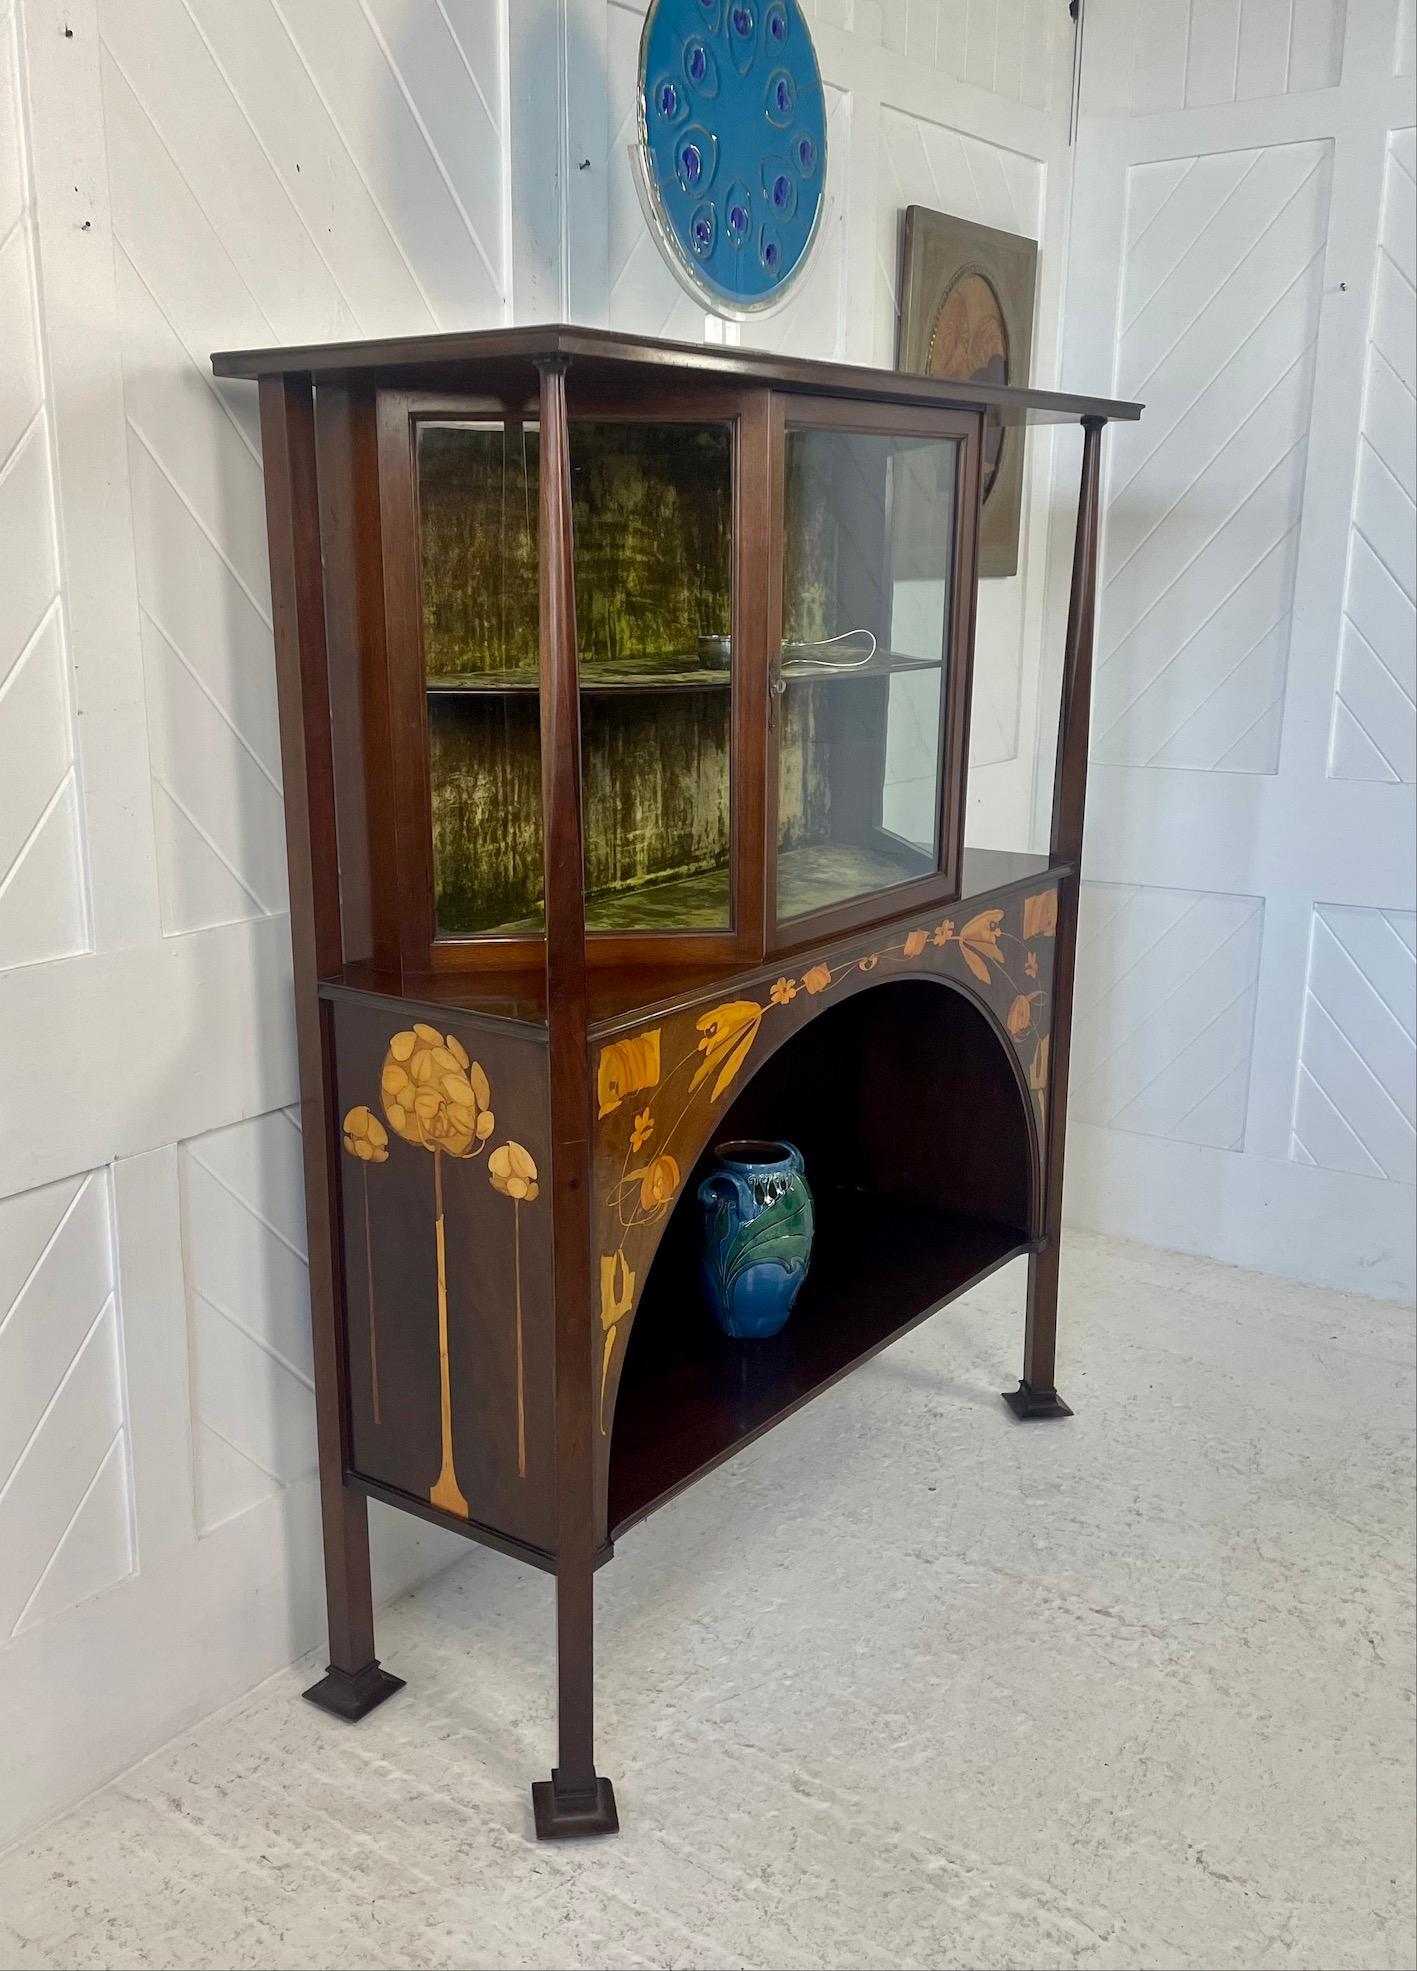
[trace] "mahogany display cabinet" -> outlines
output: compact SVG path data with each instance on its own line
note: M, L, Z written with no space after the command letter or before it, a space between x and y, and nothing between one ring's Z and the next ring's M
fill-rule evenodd
M216 355L217 375L259 379L289 853L330 1653L313 1701L355 1720L400 1686L374 1654L366 1500L374 1496L556 1575L559 1759L532 1793L539 1835L611 1831L617 1808L593 1751L593 1578L628 1527L1013 1256L1029 1269L1019 1418L1066 1415L1053 1380L1069 1030L1086 762L1102 427L1138 406L551 327ZM1081 423L1081 473L1051 845L1045 856L964 848L981 475L1037 421ZM696 1289L697 1187L716 1140L768 1136L798 1144L817 1200L817 1247L790 1325L771 1341L727 1340Z

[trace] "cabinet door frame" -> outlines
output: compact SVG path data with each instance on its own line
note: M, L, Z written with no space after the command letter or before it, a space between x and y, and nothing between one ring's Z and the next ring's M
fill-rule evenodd
M975 631L983 414L976 411L887 405L846 398L777 392L773 398L767 642L772 653L764 675L767 694L764 805L764 906L765 956L786 955L844 932L956 900L960 892L964 842ZM781 717L775 654L780 651L783 631L786 534L786 457L788 433L798 428L898 438L943 439L958 441L947 662L940 697L939 857L934 871L780 923L778 919L778 866Z
M657 375L652 394L633 376L621 388L590 377L578 384L574 363L566 376L570 424L585 420L640 424L720 423L729 427L732 449L732 516L733 674L730 689L729 796L730 923L722 929L588 932L586 941L589 964L621 967L732 964L762 955L764 929L763 718L766 669L767 570L761 553L748 544L765 540L769 522L770 392L760 386L712 385L695 376L683 385ZM544 963L545 932L437 935L431 811L430 744L423 635L417 470L417 430L425 423L536 421L536 395L468 393L451 390L378 390L376 410L387 707L388 778L400 889L392 904L403 971L411 973L523 969Z

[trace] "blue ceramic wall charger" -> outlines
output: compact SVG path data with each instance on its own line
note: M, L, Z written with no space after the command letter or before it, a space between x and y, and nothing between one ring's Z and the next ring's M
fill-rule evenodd
M824 93L811 35L797 0L654 0L645 23L640 52L640 135L636 161L640 192L651 228L677 277L699 299L729 316L747 316L780 302L808 261L824 205L827 153Z

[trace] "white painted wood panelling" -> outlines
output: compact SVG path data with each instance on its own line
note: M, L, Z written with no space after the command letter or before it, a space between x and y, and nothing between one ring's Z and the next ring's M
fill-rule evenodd
M1065 382L1094 388L1096 349L1114 344L1118 392L1146 400L1141 426L1108 433L1097 679L1086 860L1089 921L1101 926L1084 957L1068 1206L1082 1223L1335 1284L1408 1297L1414 1292L1410 928L1417 871L1413 840L1412 79L1398 75L1408 16L1397 0L1301 7L1282 0L1208 0L1142 11L1125 0L1088 0L1074 186ZM1206 925L1203 970L1125 927L1129 910L1166 911L1195 898L1169 942ZM1224 965L1238 966L1199 1036L1185 1016ZM1159 957L1168 956L1174 997L1152 1008L1147 989ZM1229 922L1234 941L1212 952L1209 931ZM1094 992L1114 1031L1092 1033ZM1161 1099L1187 1082L1188 1115Z
M1394 58L1394 73L1400 76L1412 76L1417 70L1417 0L1400 0L1400 6Z
M88 928L67 638L62 598L52 451L52 425L45 377L44 338L19 60L18 26L12 4L0 4L0 555L0 913L0 968L35 962L86 948Z
M1117 394L1147 403L1143 422L1113 432L1096 690L1094 756L1117 763L1271 773L1277 761L1303 495L1328 212L1329 146L1309 143L1167 160L1135 166L1128 176L1128 222L1115 379Z
M1045 112L1067 95L1071 40L1066 8L1053 6L1050 0L804 0L804 9L816 26L851 30L865 43L874 43L906 59L919 70Z
M279 1111L189 1140L181 1149L184 1256L188 1304L198 1531L205 1534L256 1502L315 1474L313 1379L298 1121L292 1111Z
M107 1174L101 1170L0 1200L0 1556L0 1640L92 1596L130 1573L133 1562L127 1432L112 1247L111 1200Z
M1171 0L1165 5L1139 5L1131 10L1135 19L1130 104L1133 114L1143 115L1166 109L1201 107L1335 87L1340 79L1347 0Z
M1411 783L1417 780L1417 408L1417 286L1417 211L1417 131L1393 131L1388 138L1380 229L1376 252L1357 478L1350 544L1329 770L1334 777Z
M1073 1111L1084 1120L1120 1130L1236 1150L1243 1146L1264 906L1259 898L1091 883L1086 886L1079 930L1078 979L1071 1082Z
M1414 913L1322 905L1314 911L1307 977L1304 1022L1295 1093L1291 1154L1301 1162L1412 1186L1417 1180L1417 1048L1414 1044L1414 1009L1417 1005L1417 917Z
M0 1131L0 1736L21 1779L0 1791L0 1844L317 1641L323 1624L290 987L279 760L255 391L211 380L215 346L495 324L513 305L505 0L259 0L238 10L209 0L71 0L61 21L44 0L0 0L0 336L0 569L0 1013L9 1062ZM462 1543L375 1512L377 1580L389 1592L463 1550Z

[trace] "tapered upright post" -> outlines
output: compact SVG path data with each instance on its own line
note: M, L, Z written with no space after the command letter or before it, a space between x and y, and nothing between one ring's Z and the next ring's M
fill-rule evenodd
M1100 512L1100 447L1105 418L1083 417L1084 440L1064 662L1050 848L1052 862L1069 865L1060 885L1054 966L1054 1000L1046 1107L1045 1153L1042 1192L1042 1248L1029 1257L1023 1375L1018 1390L1005 1393L1005 1400L1020 1420L1072 1415L1055 1390L1055 1359L1067 1102L1090 721Z
M550 1779L532 1785L536 1831L540 1839L616 1832L618 1819L612 1783L596 1774L594 1762L594 1528L592 1274L590 1203L591 1080L588 1041L579 695L574 598L565 357L540 364L540 728L543 810L555 1329L558 1761Z
M346 1369L342 1344L340 1254L329 1045L317 991L319 977L341 963L342 934L312 387L308 375L265 376L259 384L284 795L305 1186L319 1469L329 1640L328 1674L303 1694L315 1704L356 1721L403 1685L381 1668L375 1655L366 1499L346 1487Z

